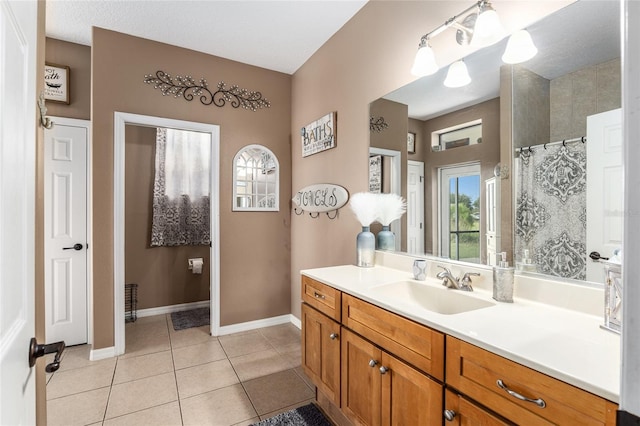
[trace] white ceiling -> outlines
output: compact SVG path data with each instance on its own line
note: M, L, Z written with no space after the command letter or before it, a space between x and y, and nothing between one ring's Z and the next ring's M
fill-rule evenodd
M265 0L251 1L237 0L229 1L206 0L46 0L46 36L85 45L91 45L91 27L95 26L190 49L288 74L294 73L305 61L365 5L367 0L297 0L279 1Z

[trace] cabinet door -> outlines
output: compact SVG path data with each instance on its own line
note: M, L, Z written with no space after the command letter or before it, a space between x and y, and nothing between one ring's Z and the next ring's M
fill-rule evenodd
M302 364L304 371L311 379L318 388L338 406L340 406L340 325L334 321L304 303L302 309Z
M445 391L445 426L466 426L470 425L477 426L506 426L514 424L508 423L496 416L480 407L466 398L448 389Z
M381 422L381 375L379 370L381 358L381 350L343 327L342 332L342 382L341 391L342 409L344 413L354 424L359 425L379 426Z
M442 425L442 416L443 396L442 385L389 354L382 352L382 364L379 370L382 376L382 398L381 402L382 412L382 426L403 426L408 425L417 426Z

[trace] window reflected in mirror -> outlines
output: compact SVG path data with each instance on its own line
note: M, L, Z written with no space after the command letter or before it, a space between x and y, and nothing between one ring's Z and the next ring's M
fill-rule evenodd
M241 149L234 158L233 211L279 211L279 164L276 156L267 148L261 145L250 145Z

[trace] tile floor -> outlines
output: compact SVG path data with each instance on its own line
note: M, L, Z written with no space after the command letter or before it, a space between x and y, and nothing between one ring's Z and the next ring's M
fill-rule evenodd
M300 330L290 324L275 326L216 338L208 334L208 326L178 331L173 330L170 314L142 318L126 325L126 353L119 357L97 361L89 361L89 345L66 348L60 369L47 377L47 409L49 426L96 425L247 425L307 403L315 397L314 389L300 368Z

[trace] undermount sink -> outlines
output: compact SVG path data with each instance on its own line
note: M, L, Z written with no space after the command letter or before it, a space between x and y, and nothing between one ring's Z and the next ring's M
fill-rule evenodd
M445 315L449 315L462 313L484 308L495 306L495 303L473 297L459 290L453 290L411 281L400 281L375 287L370 290L371 294L389 300L395 300L407 304L415 305L430 311Z

